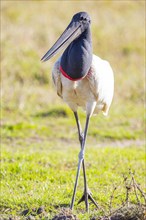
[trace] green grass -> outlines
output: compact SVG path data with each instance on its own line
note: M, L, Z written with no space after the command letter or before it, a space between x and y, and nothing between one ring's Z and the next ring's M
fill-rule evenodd
M145 168L144 161L145 129L144 106L144 46L145 38L144 29L145 1L108 1L60 1L15 1L1 1L1 101L1 202L0 207L1 219L7 219L11 216L17 219L24 219L28 218L21 215L22 211L29 209L28 216L43 205L46 212L45 214L35 216L35 219L52 219L54 215L59 213L62 207L69 207L74 184L78 159L79 147L76 125L73 114L66 104L58 97L52 83L51 70L56 57L45 63L41 63L40 59L63 31L74 13L81 11L88 11L92 18L92 33L94 53L110 62L115 74L115 93L109 114L106 118L100 114L91 118L88 135L87 145L85 154L89 186L101 208L97 210L91 205L89 215L84 212L84 204L75 205L74 213L82 220L87 220L95 216L99 217L109 213L110 199L115 186L118 186L113 199L112 209L118 208L125 200L126 190L123 181L123 175L128 177L130 182L129 170L135 173L135 179L144 191L144 172ZM83 178L81 172L76 201L80 198L83 190ZM82 126L85 122L85 112L79 110ZM131 191L130 200L133 204L137 202L133 191ZM140 201L144 203L143 199L139 194Z
M37 141L26 146L22 146L17 143L14 147L11 143L2 153L1 158L2 162L1 171L2 180L1 189L1 202L3 213L8 208L8 213L12 213L14 215L18 215L23 209L30 208L28 209L38 208L43 205L48 213L51 211L56 212L55 207L60 207L64 204L69 205L72 194L73 187L77 162L78 148L76 145L62 142L53 144L47 141L42 141L37 144ZM98 202L107 212L108 210L108 205L112 191L115 185L119 185L123 180L123 174L128 176L129 169L136 172L135 177L142 188L144 188L144 151L143 147L131 146L124 148L120 148L109 146L104 147L96 146L91 146L86 149L87 173L89 186ZM117 196L113 205L115 208L125 200L125 188L121 185L117 192ZM77 201L80 197L83 190L83 178L81 175L77 195ZM80 215L80 210L85 207L81 205L76 208L76 212L83 218L84 214ZM91 214L94 213L94 207L91 205ZM133 197L131 201L136 202L136 198Z

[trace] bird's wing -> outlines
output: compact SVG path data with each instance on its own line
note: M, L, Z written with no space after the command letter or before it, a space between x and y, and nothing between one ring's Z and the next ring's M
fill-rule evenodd
M91 67L87 76L87 80L88 78L90 88L94 96L96 101L100 104L100 103L104 105L103 106L102 110L105 115L109 114L108 113L109 108L112 101L114 89L114 80L113 73L112 69L110 65L107 61L103 60L97 56L93 54L93 58L92 62Z
M59 68L60 64L60 59L58 59L55 63L53 67L52 74L52 76L53 82L56 88L58 96L60 96L62 99L62 88L61 77L61 73Z

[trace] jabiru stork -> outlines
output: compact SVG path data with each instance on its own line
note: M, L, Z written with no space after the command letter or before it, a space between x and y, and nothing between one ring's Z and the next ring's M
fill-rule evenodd
M112 69L108 61L106 61L93 54L92 53L92 45L91 32L90 27L91 21L90 17L87 12L79 12L73 16L72 20L56 42L46 54L42 57L41 61L47 61L57 53L63 48L65 48L65 50L59 59L55 63L52 72L52 78L58 94L68 105L70 107L74 114L77 126L80 145L81 149L79 153L77 171L73 194L71 202L70 208L73 209L78 182L81 166L81 164L83 168L84 184L84 192L82 197L79 202L85 201L86 211L89 212L89 204L88 200L90 199L95 206L98 207L97 202L93 198L87 184L87 183L84 154L85 154L85 147L88 128L90 118L93 113L96 114L102 111L104 115L107 115L112 101L114 90L114 78ZM84 132L82 131L77 111L79 106L86 110L86 120Z

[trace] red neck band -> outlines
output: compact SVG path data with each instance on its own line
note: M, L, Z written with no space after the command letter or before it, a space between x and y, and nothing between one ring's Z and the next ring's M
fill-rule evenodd
M76 81L82 79L83 77L75 79L71 78L62 68L60 65L60 68L59 68L63 76L67 78L72 81Z

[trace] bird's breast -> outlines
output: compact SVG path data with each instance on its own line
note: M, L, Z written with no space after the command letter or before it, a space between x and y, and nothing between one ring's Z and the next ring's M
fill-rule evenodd
M76 81L71 81L67 79L63 76L61 76L62 84L62 95L65 102L72 106L72 105L77 106L81 106L84 110L86 107L86 103L90 100L94 99L94 97L90 90L89 84L87 79L86 78Z

